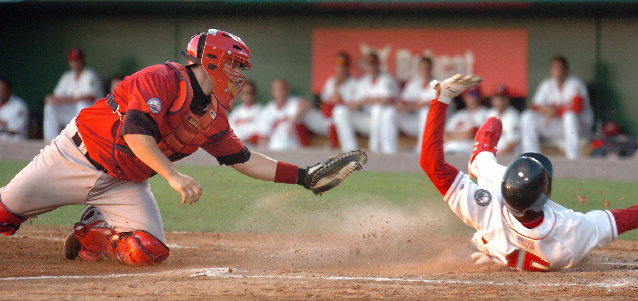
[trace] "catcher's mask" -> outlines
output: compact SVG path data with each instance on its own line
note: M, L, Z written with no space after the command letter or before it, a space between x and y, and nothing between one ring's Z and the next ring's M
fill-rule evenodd
M504 203L508 210L516 217L523 217L527 211L541 212L543 207L549 198L551 186L547 171L541 162L534 158L526 156L520 156L510 163L505 172L501 187L502 194Z
M188 60L189 64L199 64L204 67L211 78L214 94L219 102L226 110L230 111L234 102L246 81L246 79L238 70L249 70L251 66L249 50L246 45L240 38L225 31L213 29L209 29L208 32L198 34L192 37L188 44L186 52L181 52Z

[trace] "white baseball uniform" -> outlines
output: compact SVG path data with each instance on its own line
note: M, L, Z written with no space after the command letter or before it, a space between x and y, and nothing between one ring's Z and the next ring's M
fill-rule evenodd
M580 157L579 138L590 138L593 122L593 111L591 107L586 86L581 80L572 75L568 75L561 90L558 86L558 82L553 78L546 79L541 82L533 99L532 109L524 111L521 117L522 147L522 152L540 152L539 137L543 137L556 142L564 148L567 158L574 159ZM564 110L561 115L551 119L549 123L545 125L545 116L533 110L535 106L554 106ZM569 108L576 98L582 99L582 108L579 113Z
M451 115L445 126L445 133L460 132L466 132L473 129L477 129L488 119L487 110L484 106L480 106L471 112L466 109L462 109L452 114ZM474 138L470 139L445 141L444 146L444 152L449 153L470 154L472 151L474 143Z
M26 139L27 135L29 119L29 109L25 102L20 98L12 94L6 104L0 105L0 140L5 141L16 141ZM17 134L11 134L4 131L17 132Z
M327 102L330 97L336 93L337 93L343 102L348 102L354 100L356 96L358 86L358 82L356 78L352 76L348 77L344 82L337 86L336 77L332 76L325 82L320 95L321 102Z
M508 145L513 143L517 145L520 141L520 115L518 111L513 106L508 106L505 111L501 114L494 108L489 108L487 114L487 118L496 117L500 119L503 125L501 137L499 141L497 146L497 150L502 150Z
M301 147L297 133L295 128L297 123L294 119L298 112L301 99L295 96L290 96L282 107L278 107L275 101L269 102L262 111L259 122L259 135L268 138L268 143L267 147L272 150L280 150L295 149Z
M478 231L471 240L481 252L498 262L519 270L530 271L543 271L570 268L579 262L592 248L607 245L617 238L617 231L615 219L611 212L596 210L585 213L575 212L549 200L543 209L544 218L540 225L531 229L524 226L507 210L503 203L500 186L506 167L498 164L493 154L489 152L481 152L476 157L477 184L471 181L469 176L460 172L444 198L448 203L453 212L467 224Z
M234 108L229 114L229 123L235 134L238 138L245 142L253 136L259 134L259 119L264 106L258 102L250 105L242 104Z
M480 252L473 254L472 258L479 258L479 262L488 261L494 261L522 271L542 271L569 268L577 264L593 247L600 247L610 243L618 236L618 230L613 212L596 210L585 214L572 211L549 200L543 208L544 218L536 225L525 226L514 217L504 205L500 188L506 167L498 164L494 155L486 150L475 156L472 173L477 174L477 184L473 182L470 177L445 161L442 140L443 136L446 105L438 100L432 102L425 128L423 147L419 163L437 190L441 193L451 209L463 222L477 230L472 241Z
M394 107L392 111L394 122L390 124L391 128L390 130L397 133L394 137L398 137L399 131L411 136L417 137L417 143L415 147L415 151L420 150L422 140L423 130L426 120L429 108L430 102L436 98L436 90L432 88L424 78L417 76L412 78L407 82L402 91L399 98L402 101L409 103L427 104L416 112L412 111L403 113L398 113Z
M390 125L394 121L392 117L392 105L386 105L374 104L369 106L365 106L356 113L343 106L338 106L333 109L333 118L341 146L344 151L349 151L357 149L357 145L355 131L369 136L369 150L372 152L395 153L397 150L396 139L397 141L396 133L392 133ZM384 73L380 73L374 80L371 75L367 74L361 77L358 82L357 92L354 101L360 101L365 98L378 97L389 97L394 100L398 97L400 88L397 82L391 75Z
M67 71L63 74L53 92L54 96L59 98L78 97L85 95L92 95L96 101L104 96L102 84L100 79L96 72L89 68L85 67L79 77L76 78L72 70ZM49 104L45 104L43 115L43 132L45 141L48 142L54 139L60 132L60 128L68 123L83 109L93 105L94 101L83 100L75 103L68 103L56 105Z

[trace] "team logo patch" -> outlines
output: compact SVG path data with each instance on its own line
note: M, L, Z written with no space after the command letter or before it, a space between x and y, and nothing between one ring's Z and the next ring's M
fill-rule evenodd
M463 190L465 185L464 183L461 183L459 187L459 190Z
M517 240L518 244L526 248L534 250L534 245L532 241L528 239L526 239L520 236L517 236Z
M210 112L210 116L213 118L211 119L216 119L216 115L215 111L211 109Z
M195 129L198 129L200 124L199 123L198 121L193 118L194 117L189 116L187 120L188 123L192 125Z
M480 189L476 191L474 196L475 198L476 203L480 206L484 206L488 205L491 201L491 193L488 191L484 189Z
M160 100L156 98L152 98L148 100L147 101L146 103L148 107L153 114L157 114L161 112L162 110L162 104Z

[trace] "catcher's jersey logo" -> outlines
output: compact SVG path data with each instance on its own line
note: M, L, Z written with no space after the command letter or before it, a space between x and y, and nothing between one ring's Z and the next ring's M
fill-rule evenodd
M193 118L194 117L189 116L187 120L188 123L192 125L195 129L198 129L200 124L199 123L198 121Z
M484 189L480 189L476 191L474 196L475 198L476 203L480 206L484 206L488 205L491 201L491 193L488 191Z
M150 98L152 99L148 99L146 103L149 109L153 114L157 114L161 112L162 108L162 104L160 100L156 98Z

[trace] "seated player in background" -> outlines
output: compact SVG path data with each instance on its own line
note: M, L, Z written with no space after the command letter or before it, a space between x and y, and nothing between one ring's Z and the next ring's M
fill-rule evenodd
M461 172L445 161L442 142L447 103L467 88L481 82L481 77L456 75L440 83L432 82L440 95L432 103L425 127L420 163L423 169L453 211L463 222L477 230L472 240L478 251L471 256L479 263L495 262L523 271L545 271L570 268L577 264L593 247L601 247L610 243L620 234L638 227L638 204L625 209L605 210L596 210L583 214L565 208L549 200L551 193L552 169L551 162L545 157L537 153L524 154L512 161L507 167L499 165L496 161L495 155L502 128L501 121L493 117L488 119L478 131L474 148L469 161L470 175ZM469 176L477 177L476 185Z
M436 91L428 84L433 80L432 73L432 60L428 57L422 56L418 62L416 70L416 75L407 82L400 95L399 100L395 103L392 118L396 121L390 124L394 133L392 137L398 137L400 131L411 136L417 137L417 143L415 147L415 152L419 153L422 140L422 133L431 101L436 97Z
M229 115L229 123L236 136L245 143L256 145L259 139L259 118L263 109L263 105L257 102L257 90L255 85L252 81L247 81L244 86L239 96L242 101L240 105L233 108Z
M325 117L329 119L328 130L328 136L331 148L339 148L339 140L335 126L332 117L332 112L335 106L342 105L353 100L357 92L357 79L349 73L351 65L350 56L345 52L340 52L335 56L334 65L335 73L325 82L320 95L320 108Z
M472 86L461 95L465 108L458 110L451 114L449 119L445 125L444 140L444 149L445 153L456 154L467 154L471 153L473 147L474 139L476 132L481 125L487 118L487 109L481 104L482 100L481 94L478 87Z
M350 151L357 148L356 132L369 137L368 146L370 152L391 154L397 152L396 132L392 132L390 124L396 122L392 117L393 105L400 92L400 88L395 78L381 69L379 57L376 53L372 52L365 55L364 62L365 74L358 79L357 95L354 100L346 103L342 106L336 106L333 111L333 118L341 146L343 151Z
M561 55L555 55L550 62L550 77L541 82L533 98L531 108L521 113L521 144L523 152L540 152L540 138L546 139L549 143L555 144L564 150L566 157L571 160L581 158L581 139L589 141L594 120L594 115L592 110L586 85L581 79L569 73L569 66L566 58Z
M283 79L277 79L272 82L271 93L273 98L263 109L258 121L259 125L259 145L275 151L301 148L310 146L310 132L321 135L326 136L328 132L328 128L329 120L322 115L320 111L312 107L311 102L303 98L296 96L290 94L290 88L287 81Z
M491 107L487 112L487 117L495 117L501 120L503 127L502 134L498 145L499 155L504 154L508 155L513 154L519 145L520 139L520 131L519 126L520 122L518 110L511 105L511 100L507 88L503 85L498 85L496 92L490 99Z
M13 142L23 140L27 138L27 134L29 122L29 110L25 101L13 94L13 86L11 82L8 78L0 78L0 141L11 141Z

